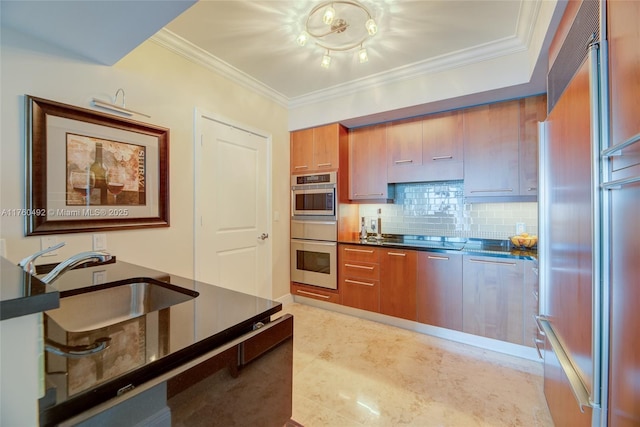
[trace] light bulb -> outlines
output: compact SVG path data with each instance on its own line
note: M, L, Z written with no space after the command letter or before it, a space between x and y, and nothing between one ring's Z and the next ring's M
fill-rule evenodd
M305 46L306 43L308 39L308 35L307 33L303 31L297 38L296 41L300 46Z
M373 19L370 19L366 21L365 26L370 36L371 35L372 36L376 34L378 29L377 25Z
M368 62L368 54L366 48L361 48L358 53L359 62L362 63Z
M332 6L328 6L325 10L323 17L323 21L326 25L330 25L332 23L335 16L335 10Z
M323 57L321 63L321 67L328 69L330 65L331 61L331 56L330 58L328 51Z

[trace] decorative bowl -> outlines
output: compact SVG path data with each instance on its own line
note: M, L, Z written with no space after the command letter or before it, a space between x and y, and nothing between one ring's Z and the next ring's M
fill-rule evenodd
M510 237L510 240L514 247L524 249L529 249L535 246L538 240L537 236L528 236L518 235Z

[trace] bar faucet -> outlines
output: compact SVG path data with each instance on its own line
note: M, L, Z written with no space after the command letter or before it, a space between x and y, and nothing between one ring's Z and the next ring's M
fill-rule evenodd
M32 275L34 275L36 272L35 260L42 255L60 248L65 245L65 241L44 249L26 257L21 260L18 265L23 268L24 271Z
M82 252L72 256L59 264L45 276L39 280L47 284L51 283L68 270L79 264L90 261L99 262L104 262L109 261L113 258L110 254L103 252L88 251L90 252Z

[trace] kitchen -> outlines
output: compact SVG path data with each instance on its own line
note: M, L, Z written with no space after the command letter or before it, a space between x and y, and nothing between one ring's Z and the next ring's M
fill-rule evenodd
M171 168L172 174L171 209L171 227L157 230L119 231L109 233L108 249L122 259L134 261L138 264L188 277L193 275L193 210L194 198L191 182L176 178L177 171L193 169L193 109L195 105L270 131L273 136L272 171L272 210L279 212L280 221L274 213L270 232L274 253L272 269L273 299L289 294L289 226L286 213L290 210L289 131L316 126L320 116L327 122L339 121L344 117L362 117L419 104L440 104L433 108L448 109L455 107L442 100L458 97L462 94L442 96L437 88L446 87L446 79L429 83L430 91L411 91L404 102L393 96L386 96L387 101L377 107L361 94L353 98L360 111L344 111L355 102L337 102L328 108L328 100L316 106L302 105L289 111L286 107L204 68L169 51L156 42L146 41L112 67L86 62L74 53L6 28L3 23L2 51L3 83L2 208L22 207L23 189L11 183L22 182L23 105L20 100L24 94L32 94L74 105L87 106L91 98L99 95L112 96L116 88L126 86L129 105L133 108L151 113L153 122L171 128ZM39 249L39 239L23 238L21 218L3 217L2 236L6 241L7 256L14 261ZM478 86L460 89L466 93L491 90L505 84L517 85L526 81L518 72L508 78L495 71L506 66L500 59L495 59L494 69L488 70L486 79L475 78L471 84ZM60 259L91 247L91 235L66 235L67 245ZM543 35L537 34L536 42L542 44ZM180 247L180 251L168 251L167 247ZM482 103L471 98L467 105ZM249 107L252 112L250 119L246 113ZM8 140L22 143L8 144ZM415 99L419 96L433 99ZM502 99L513 97L505 94ZM412 82L419 85L425 81Z

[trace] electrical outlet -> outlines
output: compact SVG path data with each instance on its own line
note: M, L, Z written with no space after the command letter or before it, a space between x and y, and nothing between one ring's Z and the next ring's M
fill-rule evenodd
M54 236L44 236L46 237L41 237L41 249L43 250L56 245L57 243L58 245L58 238ZM55 251L48 252L42 255L43 256L45 257L50 256L54 256L58 255L58 250L53 250Z
M106 270L101 270L99 271L94 271L93 274L93 285L95 285L102 284L107 282L107 274Z
M99 234L93 234L93 250L96 251L103 251L107 250L106 234L101 233Z
M516 222L516 234L518 235L522 233L526 232L526 224L522 222L518 222L517 224Z
M377 220L375 219L371 219L371 227L370 227L372 232L375 232L376 228L377 224L376 226Z

